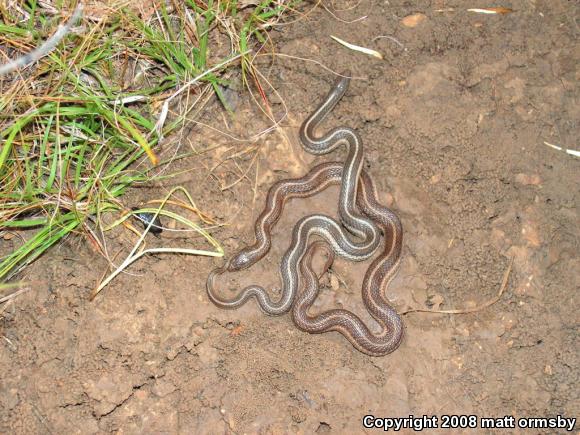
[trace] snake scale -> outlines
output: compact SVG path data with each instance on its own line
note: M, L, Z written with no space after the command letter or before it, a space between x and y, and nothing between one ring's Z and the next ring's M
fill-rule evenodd
M362 140L354 130L346 127L336 128L317 138L313 132L340 100L348 88L349 79L344 77L337 81L321 104L300 127L300 138L307 152L318 155L327 154L344 144L347 148L347 157L344 163L327 163L316 166L304 177L279 181L270 188L266 200L266 206L255 222L255 242L230 258L223 267L217 268L208 275L207 292L211 301L219 307L227 309L238 308L252 298L256 299L261 309L268 315L280 315L292 310L293 321L299 329L312 333L336 331L342 334L361 352L374 356L386 355L398 348L403 336L403 322L382 294L383 288L389 284L398 269L402 244L402 227L397 215L379 203L372 179L362 168L363 156ZM281 262L280 271L282 286L280 298L274 302L263 287L256 285L247 286L231 298L222 297L216 289L216 280L221 274L247 269L265 256L271 248L271 231L280 218L286 202L292 198L302 198L312 196L335 184L341 184L338 209L341 223L325 215L315 214L299 219L292 232L292 241ZM382 328L378 334L374 333L355 315L349 311L334 309L312 316L307 313L318 294L318 279L311 268L311 259L316 250L323 249L329 252L329 268L335 254L351 261L360 261L371 258L381 242L381 232L385 239L383 251L372 263L365 275L362 287L362 296L365 307ZM325 240L308 243L313 234ZM300 278L304 289L299 292ZM352 235L362 240L352 240Z

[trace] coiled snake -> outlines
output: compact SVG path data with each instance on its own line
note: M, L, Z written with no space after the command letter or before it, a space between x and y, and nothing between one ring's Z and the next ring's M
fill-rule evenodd
M255 223L255 243L239 251L223 267L213 270L208 277L207 290L210 300L219 307L229 309L238 308L254 296L263 311L270 315L280 315L292 309L293 320L299 328L311 333L320 333L333 330L341 333L360 351L375 356L388 354L397 348L403 336L403 326L400 318L382 295L382 287L390 282L398 267L402 243L402 228L399 220L393 212L379 204L372 180L362 169L363 158L362 141L356 132L346 127L335 128L320 138L314 137L314 130L334 107L347 90L350 79L341 77L335 84L324 101L301 126L300 137L306 150L314 154L327 154L343 144L349 149L345 163L329 163L318 165L302 178L283 180L273 185L268 192L265 207ZM310 215L299 220L293 229L291 245L282 258L280 270L282 286L280 299L274 302L263 287L252 285L243 289L233 298L227 299L219 295L216 289L216 278L227 272L233 272L248 268L266 255L271 246L271 230L280 217L286 201L292 198L313 196L331 185L340 183L339 214L342 223L354 236L362 237L362 241L354 241L334 219L324 215ZM384 251L370 266L363 282L363 300L368 311L378 322L382 329L378 335L373 334L356 315L346 310L331 310L312 317L306 312L318 295L318 281L310 266L311 258L315 250L321 247L322 242L308 243L311 235L321 236L332 248L331 262L335 253L351 261L360 261L371 257L379 245L381 231L386 239ZM299 267L306 288L296 301L299 283Z

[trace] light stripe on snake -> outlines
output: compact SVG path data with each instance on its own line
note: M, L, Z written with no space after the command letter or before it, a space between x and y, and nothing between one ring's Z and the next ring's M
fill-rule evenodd
M281 314L292 308L292 317L298 328L311 333L340 332L360 351L373 356L387 355L398 347L403 337L403 322L381 292L388 285L398 269L402 244L402 228L398 217L390 210L379 204L372 179L362 168L362 142L357 134L349 128L336 128L320 138L314 138L313 131L340 99L348 86L348 79L340 79L324 101L303 124L300 131L301 139L307 151L317 154L325 154L346 143L349 155L344 164L336 162L318 165L302 178L278 182L269 189L265 208L255 223L255 243L241 250L222 267L210 272L207 283L208 297L221 308L237 308L254 296L266 314ZM341 183L339 213L341 220L351 233L364 238L362 242L352 242L336 221L324 215L311 215L300 220L294 228L291 246L282 259L280 271L283 285L282 296L278 302L272 302L264 288L254 285L245 288L233 299L223 299L215 290L215 279L227 271L236 271L250 267L266 255L271 246L271 230L279 219L286 201L291 198L313 196L330 185ZM311 317L307 312L318 295L318 280L311 267L312 254L323 246L330 254L330 265L336 253L350 260L358 261L371 256L380 241L379 227L385 238L383 253L370 266L363 281L362 294L364 305L381 327L380 334L375 334L351 311L333 309ZM318 240L307 246L311 234L322 236L331 247ZM304 289L297 298L299 269L304 283Z
M367 216L378 222L385 238L383 253L374 260L365 275L362 287L362 295L365 306L381 327L380 334L373 334L356 315L346 310L331 310L315 316L308 316L307 311L314 302L318 294L318 284L316 276L311 271L309 262L314 249L311 244L300 264L305 289L297 297L292 308L293 319L298 328L311 333L321 333L331 331L340 332L361 352L374 356L382 356L394 351L402 341L404 329L402 321L381 292L387 288L399 266L402 243L402 227L399 219L393 212L379 204L373 183L369 175L362 170L356 204ZM264 232L264 245L258 242L250 248L269 250L271 230L279 218L285 201L296 196L303 197L314 195L331 185L339 184L342 178L343 166L340 162L319 164L308 175L299 179L281 181L272 186L268 195L268 204L278 204L271 210L266 208L256 222L256 233ZM218 272L214 271L210 277L211 281L225 270L222 269ZM313 243L316 247L320 246L321 241Z
M313 131L340 99L348 87L349 79L343 78L336 82L324 101L304 123L301 128L301 138L307 150L312 150L319 154L329 152L344 143L348 148L348 156L346 160L339 204L339 213L351 232L365 237L362 242L352 241L336 221L325 215L310 215L300 220L294 228L292 242L282 259L280 270L282 286L280 300L272 301L266 290L259 285L251 285L241 290L235 297L227 299L221 296L215 290L216 278L227 271L231 272L245 269L259 261L268 252L270 245L270 235L262 223L267 219L261 219L264 214L280 212L284 204L279 199L285 196L276 194L276 189L283 188L289 190L297 188L292 196L310 196L301 194L300 181L276 185L271 188L264 211L256 225L256 243L251 247L243 249L229 260L224 267L215 270L208 276L207 289L209 298L219 307L229 309L238 308L254 296L263 311L270 315L280 315L290 310L299 285L298 264L305 252L308 239L313 235L319 235L331 245L337 254L352 261L359 261L369 258L377 248L380 241L380 234L376 226L367 218L359 214L354 206L358 178L362 168L363 158L362 142L357 134L349 128L335 128L319 139L313 138Z
M300 139L305 149L310 153L316 155L328 154L344 143L347 147L347 156L345 160L339 200L339 214L342 224L352 233L364 239L363 245L367 244L373 246L372 251L376 249L379 236L377 227L371 220L363 216L356 210L355 203L356 194L358 189L358 181L362 168L364 157L362 139L353 129L346 127L335 128L318 138L313 134L316 128L332 110L348 89L350 79L346 77L341 77L336 82L324 101L319 106L304 122L300 129Z
M385 237L383 252L372 262L365 274L362 286L362 299L366 308L381 327L381 331L376 335L364 324L360 318L351 312L343 309L332 309L313 316L308 315L308 310L317 298L319 291L318 277L313 272L311 263L314 250L325 246L323 241L312 242L299 265L303 281L303 288L297 297L292 308L293 321L299 329L312 333L322 333L332 331L337 331L347 338L356 349L371 356L383 356L396 350L402 341L404 331L402 319L389 304L382 292L386 289L396 274L400 262L402 246L402 227L399 219L393 212L378 202L371 178L363 170L356 203L363 213L379 225ZM332 264L334 253L325 247L330 257L325 269ZM328 171L333 171L333 167L327 167Z

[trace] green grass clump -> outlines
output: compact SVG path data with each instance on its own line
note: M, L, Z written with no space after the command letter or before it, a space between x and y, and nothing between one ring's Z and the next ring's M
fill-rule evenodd
M50 54L24 71L0 78L0 237L14 231L23 236L18 248L0 258L0 282L6 281L70 233L82 233L99 247L100 214L107 212L122 212L124 208L120 198L133 184L149 181L148 169L158 161L155 149L160 140L176 132L194 107L183 103L173 109L167 122L157 123L163 102L192 78L202 76L194 86L212 89L221 100L224 71L232 64L227 60L240 56L244 75L253 68L247 55L254 43L266 40L268 23L280 17L291 6L283 0L267 0L240 10L237 1L188 0L171 3L176 6L170 12L162 1L146 20L126 8L107 11L97 23L86 20L63 40ZM22 3L20 12L0 6L0 52L10 56L19 56L37 46L55 31L62 18L46 14L35 0Z

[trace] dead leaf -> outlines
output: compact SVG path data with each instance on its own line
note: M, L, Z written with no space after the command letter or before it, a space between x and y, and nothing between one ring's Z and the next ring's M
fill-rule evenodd
M422 22L427 18L426 15L420 13L416 13L418 14L409 15L405 17L401 20L401 24L405 26L406 27L413 28L415 27Z

